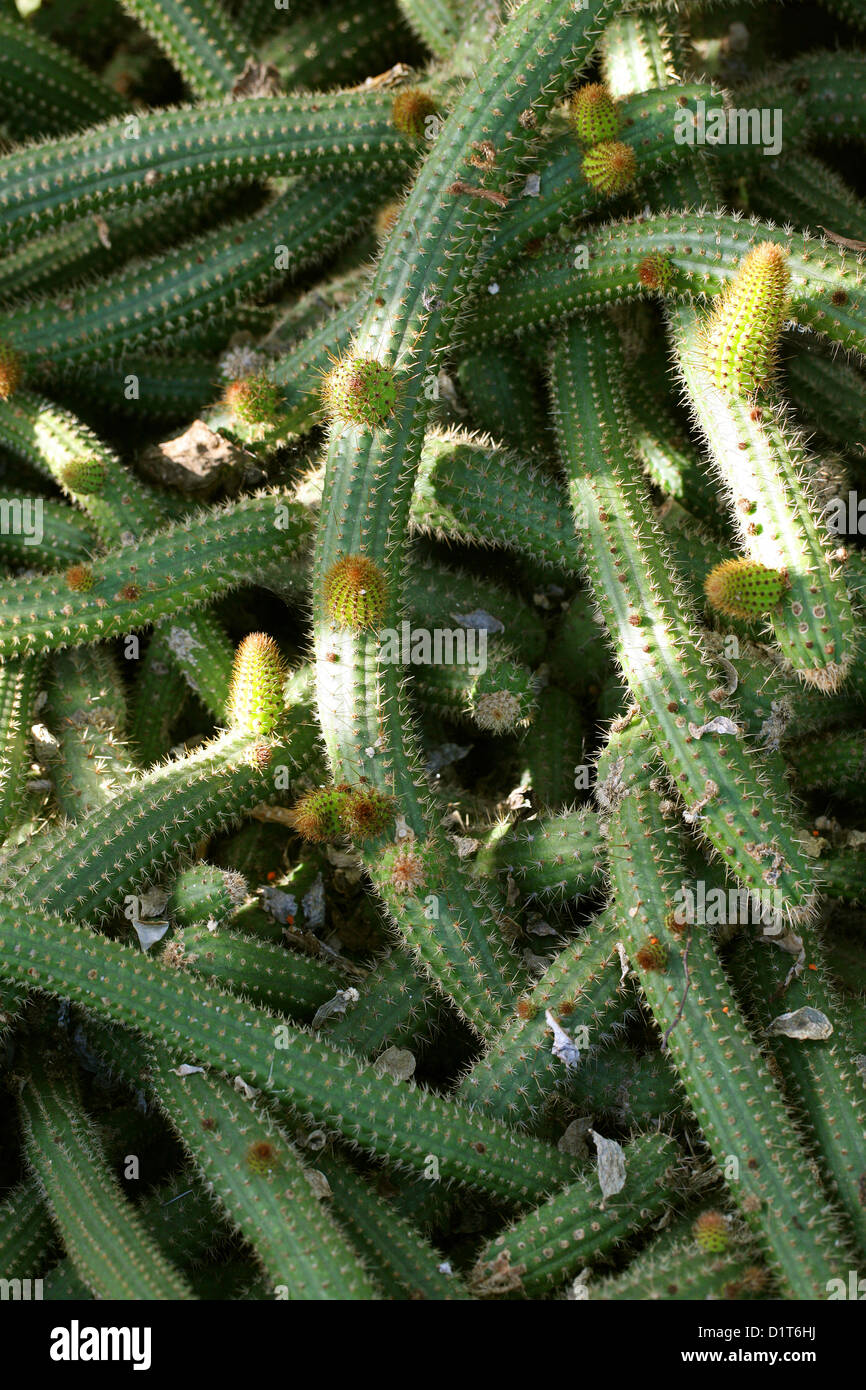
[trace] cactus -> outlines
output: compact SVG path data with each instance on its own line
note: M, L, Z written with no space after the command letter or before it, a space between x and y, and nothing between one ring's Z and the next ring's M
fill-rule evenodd
M406 171L413 148L391 122L392 98L377 94L335 94L310 102L302 98L256 98L231 104L223 101L142 116L132 132L121 120L31 151L6 156L0 166L6 215L0 247L10 251L18 242L85 213L101 213L211 186L314 169L318 177ZM133 166L127 159L131 137L135 140L136 159ZM145 166L154 173L151 179L142 179L137 171ZM230 166L221 176L217 171L225 158ZM323 144L333 150L329 157L322 153Z
M34 1177L23 1181L6 1196L0 1208L0 1249L5 1267L10 1271L10 1277L25 1278L37 1277L51 1251L53 1235L51 1221Z
M620 120L613 97L603 84L594 83L580 87L572 94L569 113L575 136L581 145L590 147L615 139L619 131Z
M735 276L714 304L712 314L702 326L702 347L705 365L716 389L742 396L753 396L766 388L775 367L781 330L789 306L788 289L790 277L784 251L776 243L767 241L758 245L743 258Z
M155 40L181 75L192 93L203 99L231 92L247 65L254 61L252 53L245 49L243 35L234 25L218 0L123 0L124 7Z
M392 62L409 61L412 56L411 41L407 32L407 22L396 3L382 4L377 0L338 0L338 4L301 13L270 27L274 32L268 34L260 46L261 61L276 68L284 91L303 89L329 90L336 84L362 82L369 73L388 68ZM262 29L267 25L267 6L261 6L257 18L254 7L247 4L239 8L236 20L250 27L257 20Z
M658 1300L754 1300L774 1295L771 1276L739 1232L735 1238L728 1237L726 1247L720 1252L704 1250L696 1237L696 1228L709 1217L716 1227L720 1218L729 1229L728 1219L720 1212L709 1209L696 1218L683 1216L666 1234L655 1237L622 1273L609 1275L591 1283L589 1294L591 1300L605 1301Z
M568 693L553 686L547 686L540 694L532 725L521 745L521 782L531 787L535 803L540 806L557 806L570 800L575 788L575 772L580 763L585 743L585 733L581 721L580 705Z
M26 773L30 743L30 723L33 718L43 671L43 664L39 659L25 658L5 664L0 671L0 717L2 721L3 747L0 756L0 794L2 798L0 817L0 840L5 839L17 823L26 802Z
M652 1134L635 1138L626 1150L627 1178L621 1191L603 1198L595 1175L585 1177L531 1212L485 1246L473 1271L473 1285L481 1296L520 1291L529 1298L560 1287L589 1262L609 1256L616 1246L675 1202L669 1172L677 1163L677 1147L667 1136Z
M862 0L827 0L846 26L835 36L809 5L728 30L731 15L693 1L637 6L616 0L312 0L88 0L75 6L0 3L0 1062L10 1123L0 1137L0 1275L42 1281L45 1300L821 1300L865 1252L862 1102L864 658L864 199L855 172L866 136Z
M808 1153L741 1015L706 928L700 922L678 921L674 904L678 878L685 879L670 808L655 791L657 763L645 723L637 721L611 738L598 771L601 785L615 790L610 840L628 847L626 853L612 853L610 861L615 911L628 955L659 1026L717 1164L723 1169L728 1155L738 1156L737 1179L728 1186L748 1225L759 1237L768 1262L782 1284L801 1298L824 1290L845 1241L836 1233L842 1217L805 1176ZM659 971L657 959L640 963L648 932L668 947L665 968ZM801 1237L806 1221L810 1231L808 1247Z
M48 730L56 740L57 746L46 761L53 775L54 795L60 809L71 820L86 817L124 788L133 771L128 751L123 744L126 709L120 673L105 647L77 648L56 655L51 670L52 683L46 708Z
M855 1050L847 1023L847 1009L827 980L824 960L810 961L800 978L783 987L788 970L780 971L772 955L772 947L751 935L736 944L733 963L734 977L759 1025L770 1038L769 1044L791 1098L809 1119L809 1133L815 1137L819 1166L829 1188L843 1210L859 1244L866 1233L866 1213L861 1199L866 1176L862 1146L866 1133L866 1106L853 1061ZM803 1039L774 1032L773 1019L780 1014L790 1014L805 1008L821 1016L833 1030L832 1035Z
M79 127L89 126L125 109L127 103L69 51L22 23L17 13L14 18L0 17L0 88L5 113L14 118L19 139L39 135L54 135Z
M305 514L291 504L287 494L263 493L181 522L136 544L123 547L90 565L86 584L80 583L80 566L63 574L15 578L2 585L0 603L7 628L0 643L0 657L10 657L99 640L140 629L178 612L188 601L208 602L238 584L265 577L270 565L284 554L287 544L301 548L310 534ZM197 580L190 577L184 555L195 549L203 566ZM228 553L232 556L232 571L215 572Z
M106 916L110 908L122 907L124 896L158 879L161 869L190 855L203 836L229 825L274 792L274 773L279 767L294 775L303 762L312 763L314 733L307 727L309 672L300 671L288 685L286 715L272 738L266 740L240 730L225 732L186 757L160 765L128 782L122 793L105 802L93 819L79 821L51 844L37 866L21 868L21 887L30 901L90 916ZM94 820L101 824L97 836L92 833ZM76 841L81 846L77 858L72 847ZM6 871L17 880L14 865Z
M687 807L686 818L705 836L748 890L758 893L772 885L787 911L799 919L809 914L814 896L805 855L783 795L772 809L766 799L766 776L757 757L743 746L735 722L725 715L716 682L711 679L699 632L669 573L664 544L646 504L628 471L629 446L620 393L621 372L614 333L602 320L572 327L552 352L553 401L563 458L570 472L572 503L587 569L618 660L632 692L655 730L668 771Z
M809 455L789 419L787 408L768 391L762 405L720 390L702 353L703 326L696 324L693 311L685 308L672 312L672 326L682 375L696 420L708 444L716 474L725 487L736 518L740 540L749 560L785 575L787 591L784 603L773 621L773 630L785 659L802 681L831 692L842 682L853 657L853 618L844 579L832 557L832 541L822 517L822 494L818 462Z
M621 1023L624 1010L617 991L619 962L608 923L591 940L578 939L556 957L534 989L518 1001L515 1014L484 1056L462 1079L456 1093L473 1107L523 1129L533 1127L540 1106L557 1091L569 1092L578 1069L576 1062L569 1063L557 1055L550 1020L551 1014L572 1037L576 1030L586 1030L587 1043L583 1052L596 1051L608 1030Z
M96 1127L85 1117L74 1075L33 1043L30 1049L20 1097L21 1118L28 1155L50 1211L81 1280L98 1298L184 1299L192 1296L184 1280L167 1264L118 1189L117 1182L107 1168Z
M712 215L686 212L678 218L667 212L582 229L581 244L586 248L577 267L573 250L555 239L534 258L516 269L494 295L480 300L464 332L474 351L488 342L505 341L526 332L563 323L567 318L606 303L625 303L647 296L647 287L640 281L639 268L648 256L663 256L670 270L670 296L716 296L733 280L747 245L771 241L785 249L792 287L791 311L798 323L851 350L866 351L866 319L857 293L862 274L860 263L835 245L805 233L785 233L754 218L746 222L720 211Z
M346 1161L336 1157L325 1161L322 1167L334 1197L337 1219L347 1231L357 1249L362 1252L375 1272L376 1281L390 1298L419 1298L445 1300L469 1298L463 1282L438 1253L384 1197L377 1194L371 1183L360 1177Z
M552 816L544 816L509 827L507 822L494 828L482 843L474 862L478 874L491 875L507 872L529 897L539 894L559 893L568 898L587 891L597 882L602 872L601 839L597 817L585 808L580 811Z
M281 1288L284 1296L325 1299L368 1299L377 1297L376 1288L356 1254L313 1189L308 1175L286 1134L271 1122L262 1109L238 1093L227 1080L200 1075L179 1078L165 1063L154 1062L152 1083L158 1103L190 1152L194 1164L234 1227L249 1241L275 1294Z
M631 13L616 16L605 29L601 42L602 64L606 87L615 99L632 93L671 84L684 74L687 43L682 34L668 27L669 21L654 14Z
M519 1203L568 1183L574 1176L574 1162L551 1147L490 1120L480 1127L468 1109L420 1087L404 1091L399 1121L392 1107L394 1081L371 1066L252 1005L234 1016L240 1026L232 1026L232 997L209 985L188 983L165 966L147 963L123 944L100 937L85 929L12 906L3 908L1 946L4 977L49 987L61 970L67 995L97 1015L144 1031L154 1042L171 1047L174 1056L195 1054L216 1067L246 1073L244 1080L338 1131L370 1152L385 1157L394 1144L402 1162L421 1175L432 1151L448 1179L470 1184L476 1181L496 1196ZM144 990L155 990L136 1004L126 997L126 980L135 976ZM159 1008L156 999L171 978L172 1016ZM226 1029L212 1030L207 1010L225 1015ZM34 944L27 953L30 966L20 960L24 936ZM276 1036L288 1041L287 1048L275 1046Z
M474 426L490 435L496 440L509 439L516 450L529 456L543 452L548 445L546 418L532 374L528 373L526 364L510 353L487 352L463 357L457 374L461 392Z
M787 586L786 575L746 559L729 559L715 566L707 576L704 586L705 595L712 608L726 617L754 619L778 606Z
M8 344L19 354L22 372L37 376L47 360L53 371L71 374L92 362L121 357L124 351L154 349L170 338L175 347L181 338L190 346L220 347L225 337L220 327L208 327L242 301L264 294L341 244L363 224L368 185L357 179L344 188L338 215L334 216L330 189L325 183L313 182L301 192L294 186L252 216L205 233L172 250L116 271L94 288L82 285L73 296L75 315L70 317L67 294L58 294L0 311L0 342Z

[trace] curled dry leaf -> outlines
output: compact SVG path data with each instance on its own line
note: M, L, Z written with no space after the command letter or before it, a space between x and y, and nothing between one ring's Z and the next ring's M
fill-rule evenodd
M794 1011L781 1014L772 1020L767 1029L768 1034L781 1035L800 1040L824 1040L833 1034L833 1026L825 1014L809 1006L804 1006Z
M597 1152L597 1170L599 1183L603 1198L616 1194L624 1187L626 1179L626 1162L622 1147L615 1141L604 1137L592 1130L591 1135L595 1143Z

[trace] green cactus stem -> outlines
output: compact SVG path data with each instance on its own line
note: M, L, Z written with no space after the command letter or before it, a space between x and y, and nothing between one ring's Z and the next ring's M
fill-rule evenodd
M474 861L475 870L481 875L508 874L528 898L538 895L557 894L567 898L588 892L599 880L602 870L602 845L597 818L587 807L574 812L557 815L542 815L512 826L504 821L488 833Z
M714 386L723 392L751 398L769 385L776 366L781 328L788 314L790 274L783 249L773 242L767 241L759 244L744 257L735 275L715 302L710 315L702 326L704 361Z
M839 687L853 658L853 616L844 578L832 556L832 539L822 521L823 500L816 461L809 455L781 400L769 398L758 406L718 390L700 356L698 342L703 332L690 308L684 306L671 311L671 324L679 366L694 416L708 446L714 470L724 488L747 559L786 576L787 590L784 603L773 621L773 630L786 661L802 681L828 693Z
M705 925L676 921L676 892L686 876L680 867L678 835L657 789L657 762L645 725L638 721L612 738L599 765L599 780L604 787L618 788L608 834L617 851L609 856L614 906L626 950L663 1037L668 1054L685 1087L702 1132L748 1227L754 1232L779 1283L795 1297L820 1297L844 1260L845 1242L838 1233L840 1217L809 1172L807 1152L779 1089L748 1030ZM638 953L649 932L669 947L665 971L639 965Z
M683 1217L668 1232L654 1238L621 1273L610 1275L590 1284L589 1300L606 1301L658 1300L692 1301L717 1300L731 1301L745 1300L750 1302L772 1296L773 1288L771 1277L759 1258L742 1239L733 1239L724 1251L706 1253L694 1237L695 1218Z
M37 658L24 658L5 664L0 670L0 784L0 844L21 819L27 796L26 781L29 769L31 741L30 729L43 679L44 663Z
M721 212L714 214L665 212L581 229L581 245L586 247L577 264L572 249L554 241L533 260L510 273L495 296L481 298L465 329L465 340L475 351L488 342L497 342L558 324L575 315L602 305L645 297L648 291L639 278L639 268L648 255L663 255L671 270L671 296L714 297L734 278L739 264L750 247L770 240L785 250L791 279L791 314L796 321L848 349L866 353L866 324L859 289L863 281L863 264L834 245L805 233L788 233L756 219L743 220Z
M195 96L203 99L214 98L240 88L239 80L245 69L254 64L252 52L246 48L242 31L237 28L219 0L123 0L123 7L157 43Z
M596 1174L586 1176L536 1209L485 1245L473 1270L472 1286L481 1297L519 1293L528 1298L537 1298L545 1292L560 1288L589 1263L609 1256L630 1234L646 1226L671 1206L670 1171L678 1163L677 1145L666 1135L653 1134L636 1137L625 1149L626 1181L618 1193L603 1196Z
M152 1084L159 1105L179 1135L200 1175L235 1229L250 1242L275 1297L311 1299L369 1300L377 1297L376 1286L322 1200L314 1191L311 1178L285 1132L276 1126L261 1106L239 1094L228 1080L205 1073L179 1077L166 1061L152 1061Z
M0 608L4 622L0 656L8 658L99 640L134 631L181 611L190 601L208 602L241 583L265 579L269 567L289 551L302 551L310 534L306 514L279 491L249 497L187 519L92 562L87 584L79 583L80 571L57 573L16 578L0 585ZM194 572L186 557L195 550L200 568Z
M238 1014L234 997L202 983L189 981L115 941L102 939L85 929L12 907L11 903L0 910L0 973L5 979L57 990L102 1018L143 1030L152 1040L168 1047L181 1062L193 1056L243 1079L376 1154L395 1157L421 1175L429 1166L428 1155L436 1157L442 1179L479 1184L508 1201L522 1202L569 1183L574 1177L574 1161L549 1146L488 1119L483 1124L462 1106L441 1099L431 1091L411 1086L401 1091L401 1106L393 1110L395 1081L353 1057L253 1006ZM171 978L171 1008L159 1008L162 990Z
M68 828L35 867L23 869L20 889L30 901L57 912L71 912L85 919L102 916L124 905L124 897L158 881L166 867L180 865L204 836L224 828L268 798L279 799L274 776L286 781L286 795L300 766L311 764L314 734L308 723L309 671L300 670L290 679L286 692L286 717L269 740L240 732L225 732L185 757L158 766L132 781L91 817Z
M96 1126L85 1114L73 1072L34 1044L28 1051L20 1099L20 1110L28 1157L77 1275L97 1298L178 1300L192 1298L190 1287L166 1261L143 1227L133 1208L125 1200L105 1160Z
M711 843L732 872L753 893L776 889L785 912L800 920L811 913L815 892L808 863L782 789L770 785L759 758L744 745L734 720L727 714L694 618L682 600L667 561L664 543L629 468L630 447L621 404L621 363L613 330L600 317L574 326L553 350L551 365L553 402L580 543L597 604L603 614L616 656L634 698L656 732L670 778L686 806L687 822Z

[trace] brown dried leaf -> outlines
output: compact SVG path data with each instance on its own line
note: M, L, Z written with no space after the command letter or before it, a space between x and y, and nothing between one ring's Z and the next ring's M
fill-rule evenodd
M774 1035L781 1035L799 1040L824 1040L833 1034L833 1026L825 1014L809 1006L803 1006L797 1010L779 1015L768 1024L767 1033Z

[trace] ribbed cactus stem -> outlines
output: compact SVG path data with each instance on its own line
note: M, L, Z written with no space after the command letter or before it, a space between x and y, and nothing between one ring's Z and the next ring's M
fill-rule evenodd
M745 256L733 279L719 297L703 327L705 360L714 385L720 390L743 396L751 396L768 386L775 367L782 325L788 313L790 275L784 250L776 242L762 242Z

